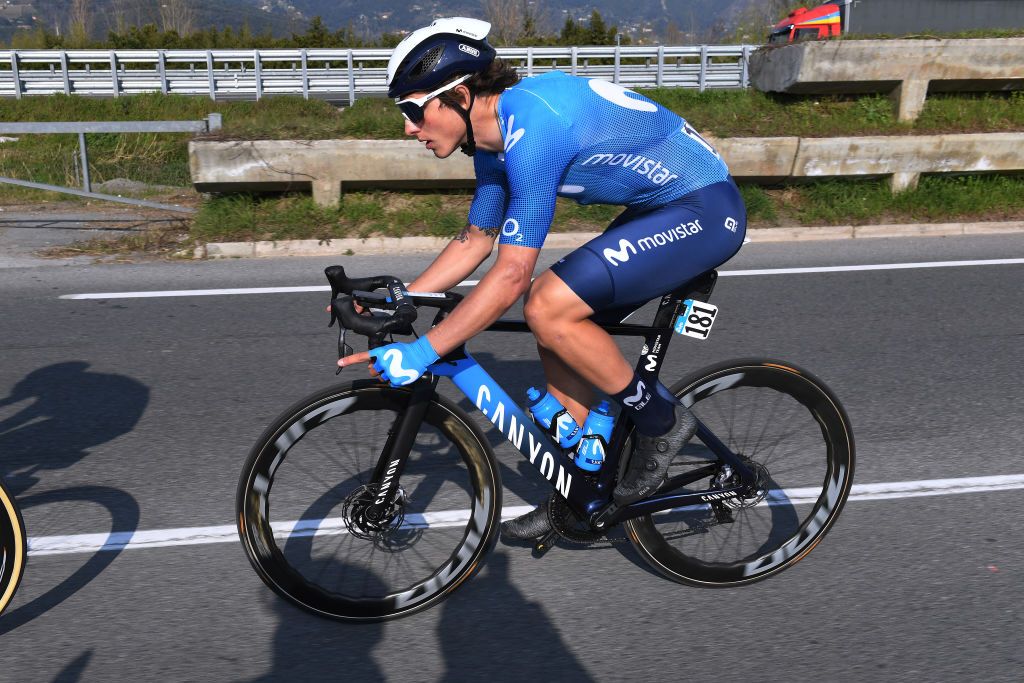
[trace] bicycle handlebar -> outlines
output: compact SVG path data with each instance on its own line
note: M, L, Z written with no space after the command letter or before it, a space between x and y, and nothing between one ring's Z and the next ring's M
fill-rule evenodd
M336 265L325 268L325 274L331 286L331 326L337 321L345 328L368 337L372 346L375 342L379 344L388 333L412 334L412 323L417 319L417 311L400 279L390 276L378 276L366 278L351 278L347 277L342 266ZM396 312L392 315L362 315L355 310L355 292L383 289L387 290L389 298L381 303L389 308L393 307Z

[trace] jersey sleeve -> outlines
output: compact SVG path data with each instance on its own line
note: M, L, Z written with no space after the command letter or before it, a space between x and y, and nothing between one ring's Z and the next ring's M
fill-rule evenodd
M474 156L474 166L477 184L468 219L469 223L478 227L496 229L501 226L508 203L508 192L504 169L496 154L478 151Z
M542 97L527 90L517 90L509 102L502 102L507 114L505 130L505 172L507 179L509 197L499 243L540 249L543 245L553 217L559 184L568 166L580 150L571 131L571 123Z

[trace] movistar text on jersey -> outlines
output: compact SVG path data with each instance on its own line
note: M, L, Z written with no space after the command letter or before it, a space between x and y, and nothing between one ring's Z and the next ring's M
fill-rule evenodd
M642 155L601 153L592 155L580 165L610 165L615 166L620 165L650 179L655 185L663 185L679 176L664 166L659 160L650 159Z

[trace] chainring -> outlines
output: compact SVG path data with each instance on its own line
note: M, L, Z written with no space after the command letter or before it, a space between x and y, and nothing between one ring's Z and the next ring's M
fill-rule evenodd
M604 538L607 531L594 531L587 522L583 521L569 506L566 500L561 495L552 495L547 501L547 515L553 529L561 538L574 543L588 544L603 540L609 540Z

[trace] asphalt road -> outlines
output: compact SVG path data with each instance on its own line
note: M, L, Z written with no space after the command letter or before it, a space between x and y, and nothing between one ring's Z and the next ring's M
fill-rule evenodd
M793 569L746 589L706 590L673 584L647 570L629 545L602 549L557 548L539 561L526 548L498 545L481 572L438 607L399 621L359 626L328 622L295 610L262 586L236 541L32 555L20 592L0 620L0 679L13 681L372 680L797 680L1019 680L1024 660L1024 532L1020 524L1024 487L1004 490L852 501L824 543ZM326 328L323 292L71 300L61 296L82 293L320 285L324 259L102 265L20 262L0 272L0 472L16 492L33 538L166 530L231 525L238 469L253 441L276 414L301 396L333 383L334 334ZM736 275L721 278L713 300L722 310L709 343L675 341L664 376L671 377L717 360L754 355L788 359L814 371L841 396L854 426L858 450L857 485L1024 474L1024 264ZM1024 258L1024 235L747 245L722 271ZM542 376L534 348L522 334L487 334L469 347L513 397ZM509 446L498 447L507 506L539 502L547 490ZM353 273L413 276L427 261L419 257L338 257Z

